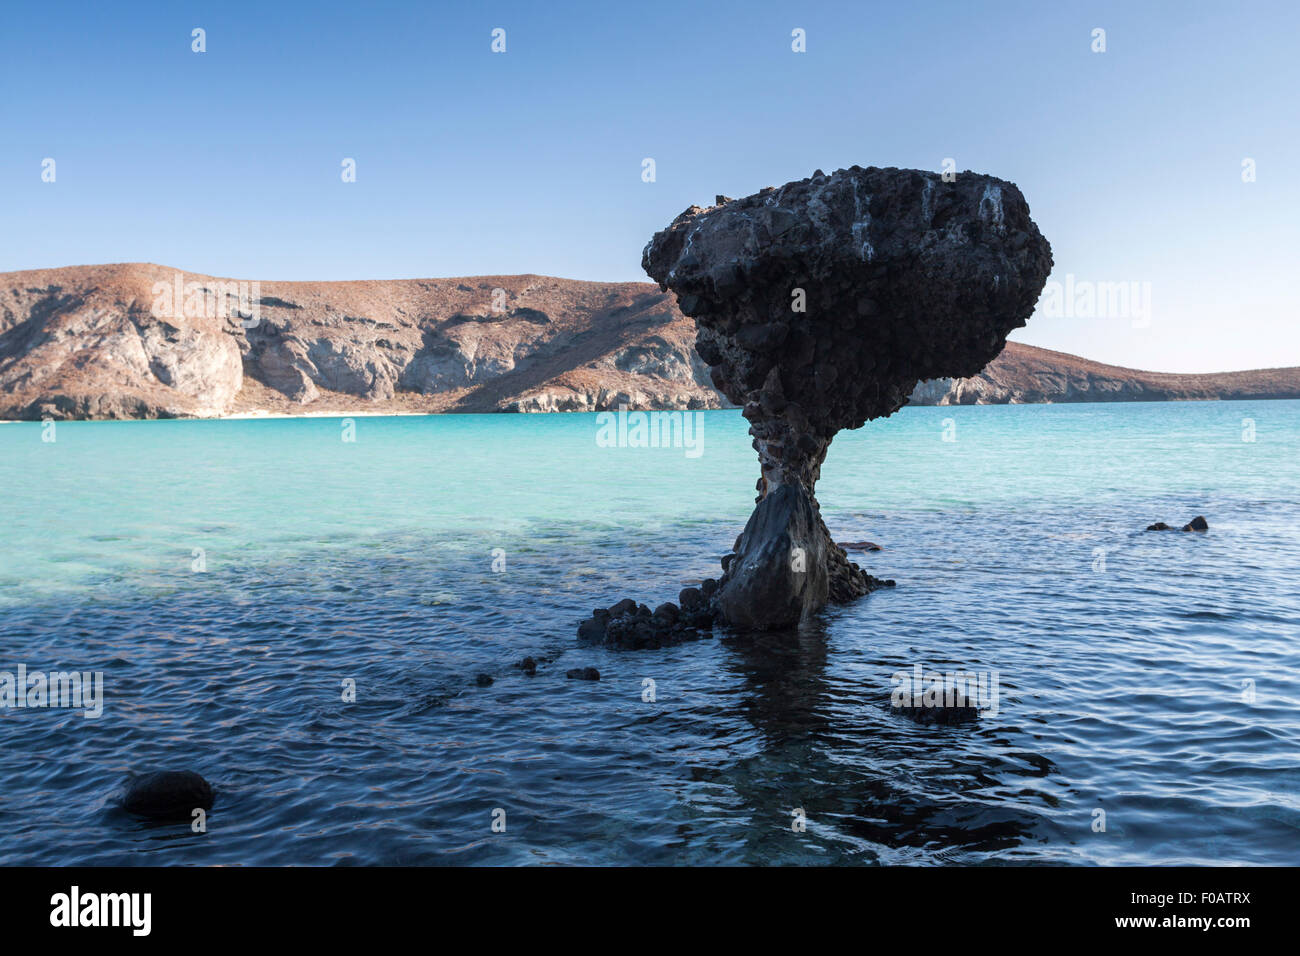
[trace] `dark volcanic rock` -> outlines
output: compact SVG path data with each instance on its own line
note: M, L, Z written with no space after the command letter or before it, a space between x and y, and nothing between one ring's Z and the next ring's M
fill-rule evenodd
M494 683L494 679L489 675L485 673L480 673L476 675L475 682L478 687L485 687L490 686Z
M600 679L599 671L595 667L573 668L566 672L566 677L570 679L575 679L595 681Z
M1203 532L1208 530L1208 523L1203 516L1197 516L1185 525L1178 529L1184 532ZM1163 522L1157 522L1144 529L1147 531L1159 531L1174 530L1173 527Z
M768 628L771 621L798 622L805 608L819 608L825 604L829 593L828 557L826 549L829 539L822 533L816 506L809 491L798 483L779 485L760 500L746 526L737 549L737 561L729 571L729 583L722 588L717 599L719 609L727 622L742 628L760 630Z
M652 617L657 623L666 628L669 629L676 625L680 617L680 610L677 605L667 602L658 606L653 613Z
M645 605L626 598L608 609L595 609L592 617L585 620L578 626L578 637L585 642L627 648L660 647L684 641L696 640L713 627L717 614L708 597L716 590L717 582L709 578L698 588L686 588L679 595L680 607L670 602L659 605L653 612Z
M579 638L588 643L603 643L606 635L606 628L612 611L601 609L596 609L591 618L585 620L579 625L578 634Z
M926 706L910 703L898 704L891 707L893 712L921 724L951 725L979 720L979 709L965 700L959 700L952 705Z
M191 771L165 771L146 774L129 781L122 802L123 808L129 812L147 818L161 820L190 820L195 809L211 810L214 797L210 784L200 775Z
M1014 183L964 171L949 183L933 172L855 167L806 179L707 209L692 206L649 241L642 266L662 287L676 292L681 310L697 320L697 352L711 367L712 381L746 416L759 458L758 505L726 570L715 602L728 622L763 629L789 627L830 601L848 601L883 583L860 570L829 537L813 492L832 436L898 410L921 380L975 375L1000 352L1010 331L1026 323L1051 268L1050 247L1030 218L1028 206Z

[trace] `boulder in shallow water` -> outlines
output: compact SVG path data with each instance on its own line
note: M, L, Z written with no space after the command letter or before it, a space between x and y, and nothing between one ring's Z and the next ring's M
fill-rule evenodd
M191 771L162 771L150 773L134 778L128 783L122 801L122 808L138 816L158 820L190 820L195 809L210 810L213 804L214 796L211 785L198 773Z
M584 667L571 669L566 672L566 678L592 681L596 681L600 680L600 673L595 667Z
M1184 532L1203 532L1208 530L1208 523L1203 516L1197 516L1185 525L1178 529ZM1175 530L1173 527L1163 522L1157 522L1144 529L1147 531L1162 531Z
M858 542L837 542L837 546L846 550L854 550L872 552L878 552L882 550L881 546L873 542L867 541L860 541Z
M980 712L977 707L964 700L959 700L950 705L926 706L922 704L903 703L890 706L893 712L920 724L949 725L978 721Z

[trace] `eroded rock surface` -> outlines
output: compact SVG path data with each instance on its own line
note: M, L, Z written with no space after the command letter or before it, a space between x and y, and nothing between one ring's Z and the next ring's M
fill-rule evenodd
M1028 205L1014 183L965 171L948 183L937 174L912 170L855 167L791 183L707 208L691 206L648 243L642 266L697 324L696 351L710 367L713 384L746 416L759 458L758 505L728 563L714 602L725 620L742 627L788 628L830 601L848 601L883 583L862 572L829 537L813 492L831 440L838 431L897 411L924 379L973 377L1003 349L1008 332L1026 323L1052 266L1050 247L1029 216Z

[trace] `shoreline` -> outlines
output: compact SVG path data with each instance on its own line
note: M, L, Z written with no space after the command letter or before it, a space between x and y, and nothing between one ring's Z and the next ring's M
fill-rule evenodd
M514 411L455 412L449 411L360 411L338 410L291 413L267 411L238 412L220 416L186 416L135 418L59 418L50 420L59 423L88 422L93 423L235 421L401 417L450 417L465 416L518 417L522 418L580 414L597 415L618 409L593 409L580 411L524 412ZM1251 398L1189 398L1130 400L1036 402L985 402L945 404L912 403L900 409L917 408L947 409L1046 406L1097 406L1191 404L1208 403L1241 404L1260 402L1300 402L1300 398L1286 396ZM696 409L627 409L633 411L668 413L717 413L740 412L739 407ZM44 419L0 419L0 425L30 424L41 425Z

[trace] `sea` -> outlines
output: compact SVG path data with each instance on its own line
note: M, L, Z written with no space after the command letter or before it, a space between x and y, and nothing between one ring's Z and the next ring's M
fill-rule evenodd
M816 491L835 540L879 544L850 557L896 586L827 610L794 632L713 635L657 649L625 650L581 645L576 626L595 609L629 596L652 607L715 575L753 506L758 462L738 411L685 412L644 429L595 414L420 416L0 424L0 864L177 865L1163 865L1300 864L1300 401L912 407L835 438ZM127 782L151 770L196 770L213 784L216 799L208 813L172 823L136 819L119 806ZM892 706L917 675L978 675L990 693L970 723L916 723ZM82 698L33 691L33 675L85 674ZM1199 514L1208 532L1146 531L1157 520L1178 528ZM590 666L600 680L569 679L567 671Z

